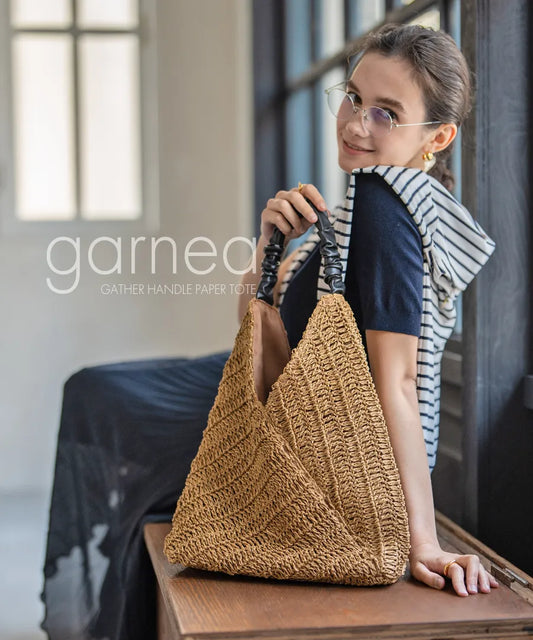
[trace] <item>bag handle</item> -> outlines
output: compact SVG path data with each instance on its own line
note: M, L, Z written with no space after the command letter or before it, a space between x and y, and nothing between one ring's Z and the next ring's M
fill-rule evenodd
M325 281L328 285L332 293L345 294L345 285L342 278L342 266L335 236L335 232L326 212L318 210L312 202L306 198L307 202L313 209L317 216L316 226L320 240L320 251L324 267ZM283 251L285 235L276 227L273 232L269 243L264 250L264 258L262 262L262 275L255 297L273 306L273 289L277 281L279 265ZM299 217L304 217L298 211Z

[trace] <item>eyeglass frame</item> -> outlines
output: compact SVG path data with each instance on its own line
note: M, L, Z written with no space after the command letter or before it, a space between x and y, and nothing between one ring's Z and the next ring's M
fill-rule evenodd
M372 105L366 108L361 105L356 105L353 96L356 92L350 92L346 91L346 82L344 81L323 90L327 96L334 90L342 90L352 103L352 108L353 114L362 113L363 119L363 125L368 132L368 130L365 124L365 118L368 118L368 109L378 109L384 112L390 120L390 127L386 135L390 135L394 126L396 128L410 126L419 126L437 124L444 124L439 121L433 121L417 123L406 123L402 124L394 123L392 117L389 112L381 107L379 107ZM333 116L338 120L338 116L332 113Z

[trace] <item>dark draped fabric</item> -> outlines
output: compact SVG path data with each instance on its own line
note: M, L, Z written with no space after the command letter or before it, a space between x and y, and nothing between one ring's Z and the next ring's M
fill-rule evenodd
M80 639L149 640L156 637L155 600L155 580L142 535L143 524L148 520L170 520L179 494L200 443L229 352L221 352L197 358L174 358L130 362L86 368L74 374L65 384L51 505L42 597L47 610L42 626L52 640Z

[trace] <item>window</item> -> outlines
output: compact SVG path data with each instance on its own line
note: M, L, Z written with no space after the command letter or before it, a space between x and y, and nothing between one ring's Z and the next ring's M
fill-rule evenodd
M153 3L143 0L11 0L6 10L6 70L9 81L3 110L4 129L8 131L11 173L11 219L17 228L45 223L89 225L98 221L129 222L145 222L156 215L157 197L155 187L157 147L153 121L145 116L154 112L155 89L151 85L155 82L153 42ZM3 217L9 217L9 211L2 211ZM141 14L144 19L141 37Z

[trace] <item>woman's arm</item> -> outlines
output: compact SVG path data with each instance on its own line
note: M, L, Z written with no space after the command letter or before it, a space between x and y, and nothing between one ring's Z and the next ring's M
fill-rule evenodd
M452 560L458 560L448 570L457 594L467 596L465 577L469 593L476 593L478 582L481 592L489 592L491 587L497 586L497 582L484 568L476 555L459 555L445 552L440 548L436 530L432 489L427 456L419 414L416 382L417 336L385 331L367 330L366 335L368 355L373 378L383 410L398 468L405 497L409 523L411 547L409 560L411 573L415 578L434 588L440 589L444 587L445 581L441 573L445 564Z
M433 498L427 456L419 414L416 383L417 337L410 335L384 331L366 330L368 354L373 377L389 431L391 441L399 468L409 516L411 545L416 546L421 543L438 544L435 524Z

